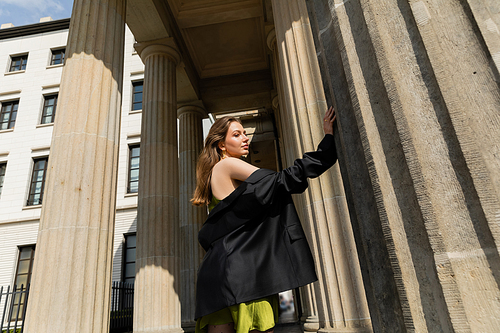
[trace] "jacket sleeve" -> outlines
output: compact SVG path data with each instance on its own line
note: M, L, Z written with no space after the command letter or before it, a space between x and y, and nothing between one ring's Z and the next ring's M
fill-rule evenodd
M291 194L302 193L308 186L307 178L315 178L319 176L332 166L337 161L337 154L333 135L327 134L320 143L316 151L305 153L301 159L295 160L293 165L279 172L265 185L257 187L256 196L261 199L262 204L270 203L273 197L283 191Z

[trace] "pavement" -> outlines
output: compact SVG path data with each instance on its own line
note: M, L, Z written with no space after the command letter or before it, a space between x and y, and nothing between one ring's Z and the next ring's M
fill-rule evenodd
M287 323L285 324L279 324L275 327L274 332L275 333L302 333L304 332L301 324L295 323Z
M297 322L296 315L294 309L292 308L291 310L285 311L280 314L279 320L279 324L277 324L274 330L274 333L302 333L304 332L301 324Z

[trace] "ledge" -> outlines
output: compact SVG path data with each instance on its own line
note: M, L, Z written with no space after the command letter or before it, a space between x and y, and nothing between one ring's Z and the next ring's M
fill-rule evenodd
M54 88L59 88L60 84L61 83L57 83L53 84L47 85L42 86L42 90Z
M142 108L141 110L137 110L129 111L129 115L135 114L139 114L142 113Z
M129 133L131 134L127 134L127 140L131 140L140 139L141 135L141 133Z
M60 64L54 65L50 65L46 66L46 69L48 69L62 67L64 66L64 63Z
M2 133L13 132L14 130L14 128L12 128L10 129L0 130L0 135Z
M141 71L136 71L130 72L130 76L132 76L144 74L144 70L139 70Z
M116 211L129 210L137 209L137 204L132 204L134 205L127 205L116 207Z
M39 222L40 218L41 217L31 217L27 218L22 218L7 220L0 220L0 224L18 223L29 222Z
M42 151L46 151L48 153L50 150L50 146L40 146L36 147L32 147L31 149L32 153L35 152Z
M42 124L40 124L36 125L36 128L50 127L54 125L53 121L52 123Z
M40 205L23 206L22 210L30 210L35 209L42 208L42 204L38 204Z
M123 196L126 197L134 197L138 196L138 193L127 193Z
M26 70L20 70L18 71L8 72L4 73L5 76L10 75L25 73Z
M13 95L22 93L21 92L20 88L19 90L15 90L11 91L0 92L0 96Z

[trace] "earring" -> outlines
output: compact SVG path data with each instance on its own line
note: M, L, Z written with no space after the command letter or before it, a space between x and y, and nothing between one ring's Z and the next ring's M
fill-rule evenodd
M223 150L222 153L222 159L226 158L227 157L226 152L226 150Z

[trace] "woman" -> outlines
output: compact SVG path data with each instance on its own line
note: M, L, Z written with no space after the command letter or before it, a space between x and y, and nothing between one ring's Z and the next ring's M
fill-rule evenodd
M197 165L197 187L192 201L194 205L209 205L210 213L199 233L200 244L207 252L198 271L195 316L197 320L196 332L223 333L272 332L277 319L278 293L317 281L313 259L291 197L292 193L301 193L308 187L307 178L315 178L328 169L337 159L333 136L334 111L331 106L325 115L323 125L325 136L315 152L307 153L292 166L280 172L257 168L241 160L240 156L248 154L249 140L241 124L236 118L222 117L215 122L209 132Z

